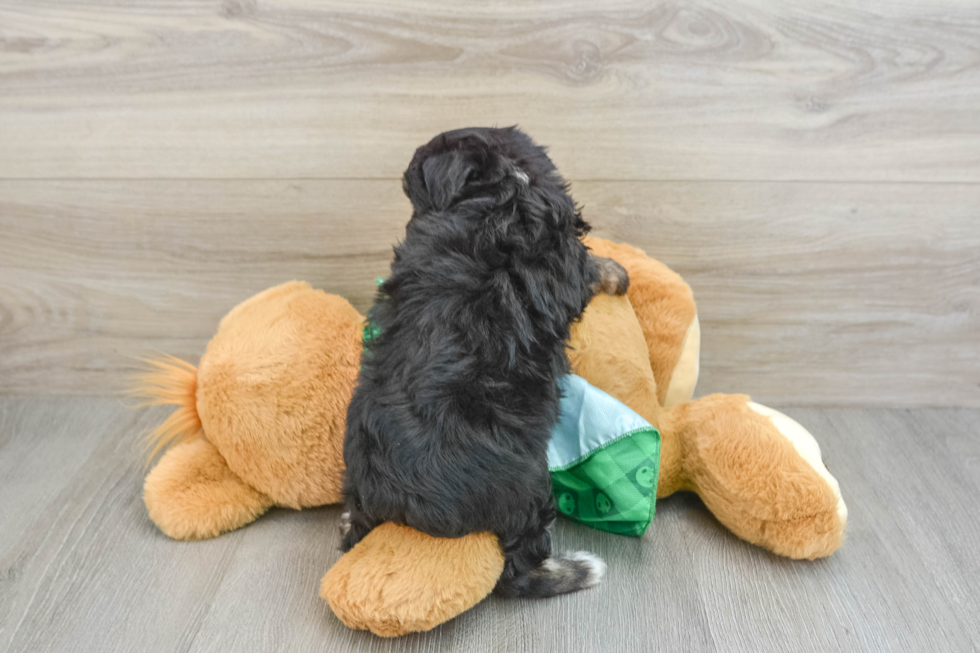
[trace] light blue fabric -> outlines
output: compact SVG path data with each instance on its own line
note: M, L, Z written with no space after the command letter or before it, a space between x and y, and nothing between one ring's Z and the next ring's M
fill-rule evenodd
M562 394L559 423L554 427L548 447L548 468L553 471L569 467L593 451L623 435L644 428L652 428L649 422L627 406L610 395L590 384L582 376L568 375L559 380Z

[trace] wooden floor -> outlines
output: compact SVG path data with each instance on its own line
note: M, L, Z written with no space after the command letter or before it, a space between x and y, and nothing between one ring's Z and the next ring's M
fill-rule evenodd
M816 651L972 651L980 647L980 519L980 411L973 409L786 409L789 414L811 429L823 448L826 463L839 480L850 511L848 540L831 558L811 563L781 559L732 537L709 515L696 497L682 494L659 503L655 522L642 540L614 536L563 521L557 525L557 546L593 550L609 562L608 576L597 589L545 601L490 600L431 632L390 641L344 628L318 596L318 580L337 558L339 507L297 512L277 509L246 528L211 541L190 543L173 542L156 530L142 505L139 433L162 417L163 410L133 411L110 399L52 398L0 398L0 652L253 651L453 651L507 653L518 651L634 652L647 651Z

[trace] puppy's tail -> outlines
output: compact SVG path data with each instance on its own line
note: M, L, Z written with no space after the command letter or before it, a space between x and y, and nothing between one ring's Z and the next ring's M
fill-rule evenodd
M174 405L178 407L165 421L150 432L146 437L146 449L150 451L148 460L152 460L161 450L173 443L186 441L195 438L202 428L196 405L197 377L197 367L170 355L155 359L144 359L145 371L134 378L134 384L128 395L142 401L136 406Z
M606 570L606 565L602 559L586 551L578 551L546 559L537 567L525 575L509 578L502 577L496 589L499 595L510 597L545 598L581 590L598 585Z

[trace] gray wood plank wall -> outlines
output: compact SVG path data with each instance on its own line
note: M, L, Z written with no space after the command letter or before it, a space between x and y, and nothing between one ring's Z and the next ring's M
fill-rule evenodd
M742 391L776 404L980 405L980 13L974 3L951 0L800 5L754 1L498 3L247 1L124 4L9 0L0 3L0 394L104 394L116 391L132 357L162 351L195 360L224 312L252 293L290 278L304 278L365 308L409 213L397 181L414 148L441 130L472 124L520 124L551 149L598 234L635 243L683 273L696 291L703 325L703 391Z

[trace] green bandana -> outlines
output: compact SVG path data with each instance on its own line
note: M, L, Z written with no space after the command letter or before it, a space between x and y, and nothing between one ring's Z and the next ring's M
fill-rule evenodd
M380 329L367 320L365 320L363 331L362 340L365 345L379 334ZM384 283L385 279L382 277L376 277L375 282L377 287L379 287Z
M548 458L557 509L566 516L598 529L622 535L642 536L654 517L660 453L660 434L656 429L626 405L576 375L568 375L560 380L563 395L559 422L553 430L548 449Z

